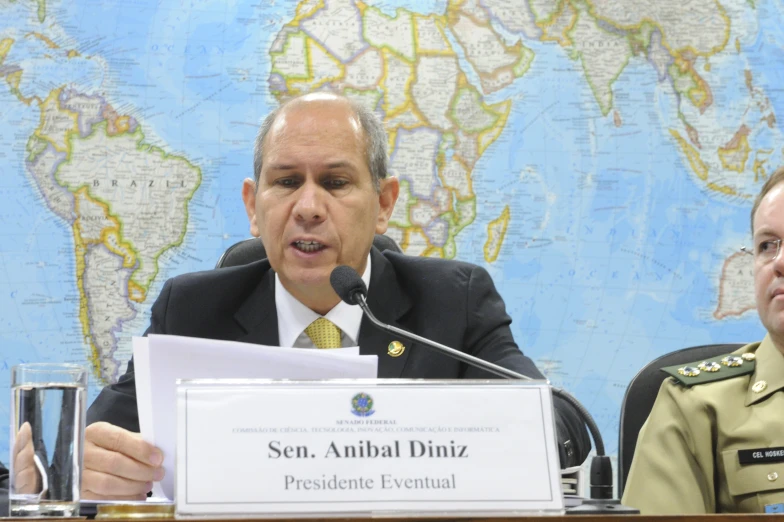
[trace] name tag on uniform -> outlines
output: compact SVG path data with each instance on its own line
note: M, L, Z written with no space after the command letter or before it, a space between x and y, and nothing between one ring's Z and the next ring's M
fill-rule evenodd
M482 513L500 514L524 511L562 512L563 504L550 389L546 383L499 381L344 380L340 381L181 381L177 402L176 508L179 515L275 514Z
M772 448L765 448L742 450L738 451L739 462L741 465L758 464L769 463L784 462L784 447L776 447Z

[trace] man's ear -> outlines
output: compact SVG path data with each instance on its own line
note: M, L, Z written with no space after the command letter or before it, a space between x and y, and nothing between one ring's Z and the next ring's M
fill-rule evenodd
M399 180L394 177L391 177L380 180L379 203L379 211L376 228L376 234L382 234L386 232L389 220L393 212L395 204L398 198L400 189Z
M260 233L257 221L256 210L256 183L251 178L247 178L243 181L242 192L242 197L245 207L246 213L248 217L250 225L250 233L255 237L259 237Z

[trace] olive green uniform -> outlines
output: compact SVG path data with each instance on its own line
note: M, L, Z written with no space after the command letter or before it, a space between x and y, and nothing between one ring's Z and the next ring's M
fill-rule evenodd
M778 351L768 336L760 343L749 344L733 353L734 358L721 364L722 357L664 370L674 376L663 382L652 410L640 433L623 497L623 503L639 509L643 515L749 512L784 512L784 392L784 355ZM710 362L718 362L721 370L706 371L717 367ZM700 362L703 369L694 375ZM743 361L739 366L728 366L727 362L736 364Z

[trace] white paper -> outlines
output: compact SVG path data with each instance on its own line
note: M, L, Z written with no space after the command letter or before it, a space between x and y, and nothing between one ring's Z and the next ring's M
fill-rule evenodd
M142 438L160 448L164 455L163 466L166 474L159 487L154 487L153 494L173 499L176 443L176 379L215 379L226 378L253 379L257 378L307 380L311 379L376 378L378 361L377 356L358 356L358 349L314 350L274 347L237 342L152 334L147 339L147 351L144 342L133 341L137 403ZM140 390L140 383L148 383L148 390ZM136 359L137 348L141 358Z
M139 425L143 437L148 436L152 441L154 438L152 419L152 399L150 387L149 360L149 345L147 337L133 337L132 342L134 366L134 374ZM140 368L144 370L139 371Z
M153 427L153 403L150 383L149 360L149 339L146 337L133 337L132 342L134 365L134 376L136 392L137 407L140 430L143 440L154 445L155 441ZM153 497L165 497L159 482L153 483Z

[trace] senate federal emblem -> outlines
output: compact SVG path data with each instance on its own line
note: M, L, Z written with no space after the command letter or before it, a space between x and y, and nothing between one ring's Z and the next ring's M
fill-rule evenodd
M360 417L367 417L376 412L373 409L373 398L367 394L363 392L355 395L351 401L353 414Z

